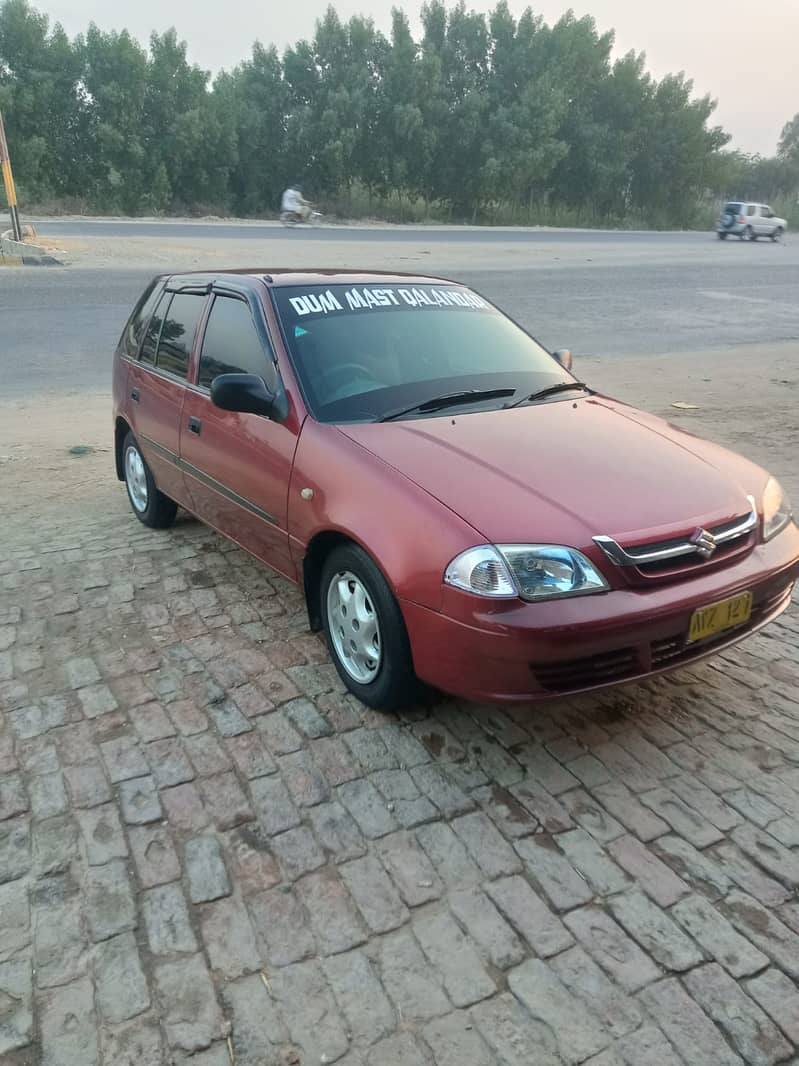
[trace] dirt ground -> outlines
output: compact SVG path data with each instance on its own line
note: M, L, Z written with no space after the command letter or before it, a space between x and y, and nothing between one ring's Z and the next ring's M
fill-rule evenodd
M773 346L697 353L682 353L662 358L585 359L575 366L575 373L598 390L655 413L691 431L738 450L776 473L793 497L799 500L799 483L797 411L799 407L799 370L794 343ZM111 401L106 391L89 394L38 394L30 399L0 402L0 492L7 517L33 514L57 505L60 498L77 494L100 507L113 475ZM675 403L692 405L691 409L673 407Z

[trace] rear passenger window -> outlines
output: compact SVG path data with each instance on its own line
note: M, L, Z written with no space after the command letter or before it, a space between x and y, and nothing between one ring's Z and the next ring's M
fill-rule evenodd
M205 296L200 294L176 293L172 298L162 326L157 350L156 365L159 369L183 378L187 377L189 359L196 331L205 304Z
M748 205L747 210L747 216L751 216L755 214L755 206L753 205Z
M244 301L231 297L217 296L214 301L206 328L200 358L199 385L208 388L217 375L227 373L242 373L255 374L269 381L274 378L273 367L261 342L248 305Z
M159 285L156 279L151 284L140 299L126 326L121 339L119 353L133 360L137 359L140 345L148 321L158 299L159 293Z
M171 293L164 292L161 297L147 328L141 350L140 359L142 363L155 364L155 356L164 315L169 305L171 298Z

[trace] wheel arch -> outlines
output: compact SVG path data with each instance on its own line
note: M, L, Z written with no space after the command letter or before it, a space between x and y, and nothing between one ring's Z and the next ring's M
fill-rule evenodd
M124 481L123 443L127 435L132 430L129 424L123 417L118 416L115 421L114 452L116 473L118 480Z
M303 587L310 630L317 633L323 629L319 598L321 575L325 560L336 547L350 545L363 548L355 539L340 531L330 529L317 532L307 546L302 564Z

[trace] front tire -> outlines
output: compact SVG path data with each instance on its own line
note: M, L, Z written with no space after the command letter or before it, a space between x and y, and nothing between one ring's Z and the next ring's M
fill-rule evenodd
M772 241L776 242L780 240L783 234L783 230L782 227L777 227L771 235Z
M357 545L342 545L331 552L323 564L320 585L320 610L330 655L345 686L367 706L384 711L397 710L413 702L418 692L407 631L399 605L381 571L369 556Z
M137 442L132 433L128 432L123 443L123 466L125 483L132 510L138 519L147 527L160 529L167 528L173 524L177 510L177 504L158 490L152 473L142 455Z

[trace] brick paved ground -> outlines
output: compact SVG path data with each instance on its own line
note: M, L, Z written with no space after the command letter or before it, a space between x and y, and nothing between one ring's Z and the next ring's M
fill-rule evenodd
M799 1060L799 703L796 612L725 657L666 679L597 697L509 711L444 702L395 719L367 711L344 695L320 642L308 634L298 593L190 519L161 534L140 528L104 467L104 482L83 487L90 499L42 503L5 522L0 567L0 1058L3 1066L148 1066L189 1062L195 1066L478 1066L767 1064Z

